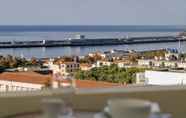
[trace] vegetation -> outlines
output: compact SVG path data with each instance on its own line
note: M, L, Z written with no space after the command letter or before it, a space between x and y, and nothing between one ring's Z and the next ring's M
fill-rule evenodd
M0 56L0 66L4 68L13 68L25 66L39 65L39 64L36 59L37 58L33 58L30 60L29 61L24 58L16 57L9 55L5 56Z
M94 68L89 71L83 71L79 70L79 71L75 73L75 77L76 79L85 80L90 80L103 81L117 83L123 83L121 84L127 83L129 84L135 82L135 75L137 72L141 72L145 71L145 69L133 67L131 68L120 68L116 65L112 65L110 66L105 66L97 68Z
M82 59L79 60L80 63L94 63L98 60L99 60L103 59L98 55L93 56L95 57L86 56Z
M136 60L140 59L140 55L138 54L130 54L127 59L128 60L133 64L135 64L139 61Z
M154 51L146 51L141 54L142 57L149 58L154 58L155 56L158 57L164 57L166 52L166 50L156 50Z

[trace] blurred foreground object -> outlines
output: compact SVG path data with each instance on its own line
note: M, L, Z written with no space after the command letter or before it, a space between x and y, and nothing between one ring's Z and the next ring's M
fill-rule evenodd
M160 108L158 103L156 103L144 100L134 99L117 99L119 98L115 99L108 100L107 105L104 109L103 112L98 113L94 115L94 118L172 118L171 115L172 114L165 113L161 113Z
M71 107L72 106L70 106L61 99L57 98L49 98L51 99L47 98L49 99L44 99L42 100L43 106L43 118L76 118L73 115L73 111Z

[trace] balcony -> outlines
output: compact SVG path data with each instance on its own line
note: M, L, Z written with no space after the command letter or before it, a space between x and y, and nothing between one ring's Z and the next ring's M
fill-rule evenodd
M72 106L74 111L79 113L81 114L85 113L92 114L100 111L104 108L106 104L108 99L117 98L135 98L145 100L147 100L159 103L162 112L172 114L173 118L185 118L186 114L186 86L130 86L126 87L118 88L120 87L112 88L89 89L76 89L72 88L64 89L65 88L38 91L22 92L16 92L0 93L0 105L1 103L0 112L0 117L6 117L15 118L13 117L19 118L24 117L28 116L32 114L32 116L36 115L36 116L40 114L41 113L42 105L41 103L42 99L51 98L57 98L62 99L66 102L70 103Z

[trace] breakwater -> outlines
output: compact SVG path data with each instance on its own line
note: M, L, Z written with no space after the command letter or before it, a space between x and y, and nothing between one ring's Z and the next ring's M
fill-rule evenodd
M17 48L34 47L56 47L73 46L91 46L108 45L115 45L132 44L136 44L153 43L171 42L184 41L186 41L186 39L182 37L166 36L159 36L155 37L138 37L114 38L101 38L89 39L82 37L75 39L77 38L72 39L58 40L47 40L29 41L0 41L0 48Z

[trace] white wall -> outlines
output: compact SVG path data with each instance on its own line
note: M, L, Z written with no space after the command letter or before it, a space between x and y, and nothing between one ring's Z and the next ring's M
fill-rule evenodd
M186 84L186 73L173 72L169 72L155 71L146 71L145 73L145 77L147 80L147 84L156 85L179 85Z
M145 74L144 72L138 72L140 73L136 73L136 84L146 84L145 81L146 83Z
M0 80L0 91L26 91L35 90L39 90L45 85L40 84L26 83L22 82L8 81L4 80Z

